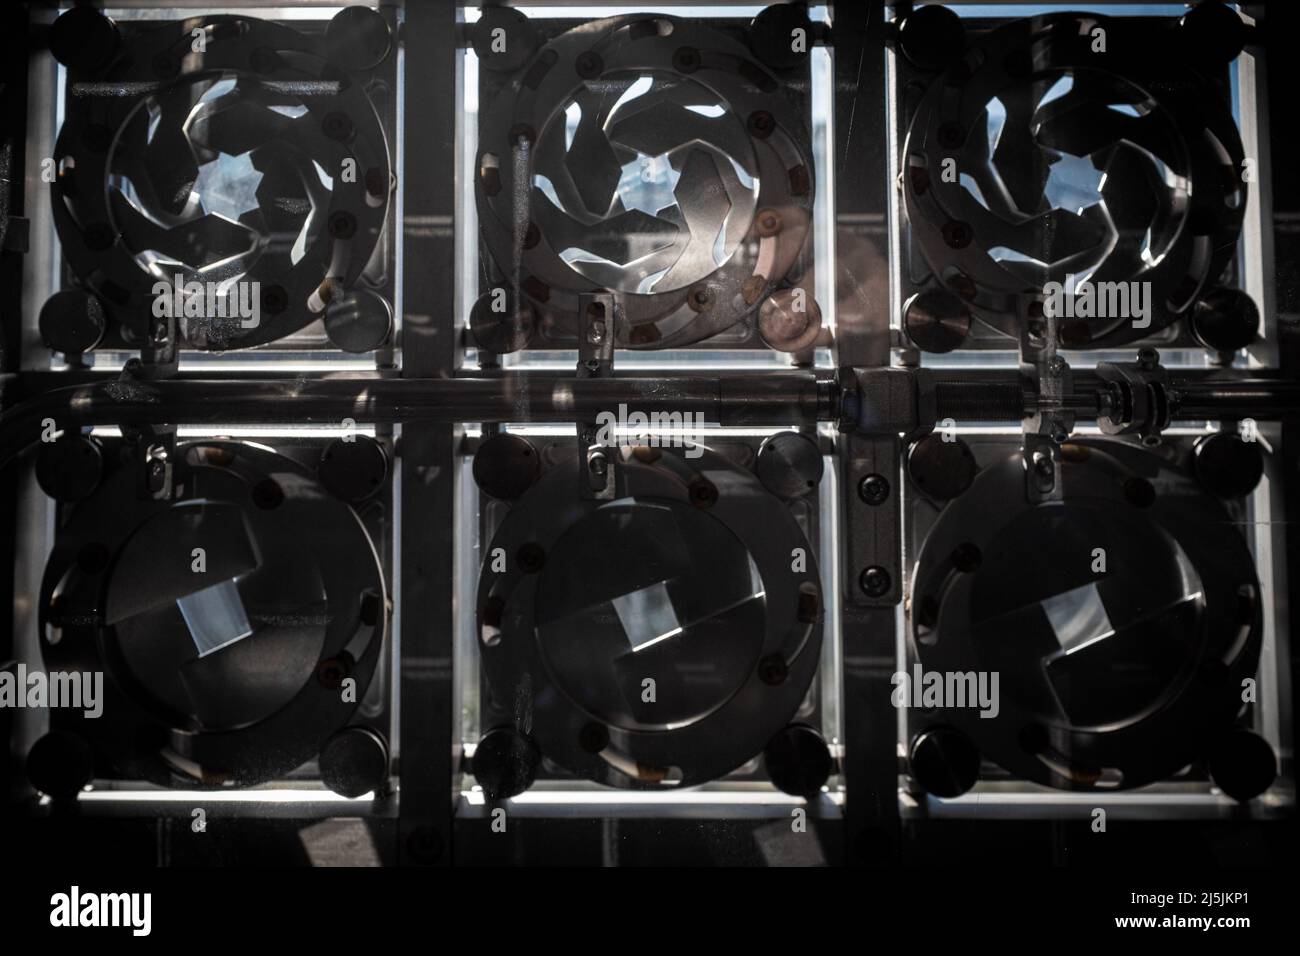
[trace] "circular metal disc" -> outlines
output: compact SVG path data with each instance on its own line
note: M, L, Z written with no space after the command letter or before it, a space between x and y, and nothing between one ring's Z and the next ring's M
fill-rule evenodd
M1194 479L1151 452L1120 442L1087 439L1063 446L1062 500L1032 504L1025 500L1023 464L1018 454L982 471L971 488L943 512L921 548L911 594L912 647L926 673L998 675L1000 691L996 716L984 717L979 706L948 707L943 714L987 756L1020 778L1064 789L1130 788L1165 778L1203 755L1214 737L1232 726L1239 708L1241 680L1254 673L1260 649L1260 593L1249 551L1219 502L1199 489ZM1148 496L1130 494L1135 481L1155 490Z
M513 701L528 714L528 730L544 756L585 777L614 786L654 789L695 784L724 775L758 754L796 712L816 671L820 640L820 585L810 555L806 571L791 571L791 551L810 547L788 510L751 475L707 449L698 460L667 449L653 461L629 460L619 465L617 500L597 501L577 498L577 462L567 461L549 471L507 515L485 552L505 551L507 570L494 572L490 558L480 577L478 627L484 671L497 699Z
M619 347L666 348L689 344L726 329L752 313L794 266L808 236L813 198L813 178L803 119L771 73L739 42L700 24L664 16L633 15L586 23L550 41L516 76L485 115L479 143L476 193L484 238L502 274L560 327L573 330L580 294L603 288L617 295L622 316Z
M173 502L138 498L135 469L121 467L109 474L93 495L71 509L47 564L40 600L44 658L51 670L106 672L102 718L79 720L77 731L120 775L172 786L250 785L283 775L317 754L330 734L347 723L368 685L379 658L387 615L369 610L386 604L384 581L374 545L354 511L330 495L300 466L264 448L237 442L207 440L177 447L184 492ZM345 700L340 688L344 677L356 680L356 697Z
M1147 283L1149 312L1139 324L1133 305L1106 304L1097 318L1062 318L1072 347L1110 347L1148 335L1175 321L1222 272L1233 253L1244 215L1246 187L1239 174L1245 152L1228 103L1191 65L1175 57L1150 57L1148 51L1171 39L1147 22L1089 14L1061 13L1013 21L988 33L932 83L913 116L904 149L903 189L911 231L936 278L973 308L977 316L1016 338L1028 305L1044 299L1048 283ZM1109 45L1104 55L1092 49L1094 28L1105 29Z

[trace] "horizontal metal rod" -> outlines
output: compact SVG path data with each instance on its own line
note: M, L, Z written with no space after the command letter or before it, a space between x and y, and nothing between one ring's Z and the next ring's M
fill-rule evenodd
M833 378L808 371L743 373L729 376L689 374L578 379L564 372L508 372L441 379L407 379L364 373L252 379L212 380L185 375L161 380L139 380L78 372L66 375L79 383L55 388L65 373L23 373L0 381L10 399L21 399L0 416L0 468L38 440L50 421L55 430L100 425L141 425L340 424L348 417L358 423L394 423L406 421L506 423L594 421L601 412L618 413L621 404L628 413L691 415L691 422L725 426L797 426L840 420L840 387ZM1184 421L1254 418L1262 421L1300 417L1300 383L1242 369L1171 370L1168 380L1172 418ZM1031 382L1012 369L933 369L937 419L1016 423L1040 406ZM1092 371L1078 370L1063 404L1084 421L1096 416L1102 381Z
M1209 369L1201 370L1170 370L1167 383L1172 419L1186 421L1257 419L1263 421L1300 418L1300 382L1246 370ZM1040 403L1031 382L1014 370L956 369L935 371L936 418L951 418L957 421L1015 422L1038 409ZM1071 392L1061 400L1061 405L1083 419L1095 418L1105 383L1092 370L1075 370Z
M404 421L509 423L594 421L601 412L618 413L622 404L628 413L691 415L692 422L725 426L804 425L835 418L835 383L807 372L710 377L691 375L578 379L555 373L445 379L342 377L226 381L173 379L145 381L115 379L58 388L33 396L0 415L0 467L37 441L50 421L56 430L98 425L203 424L341 424L347 417L358 423L392 423Z
M1171 383L1171 413L1176 418L1184 420L1236 420L1252 418L1262 421L1300 418L1300 382L1290 381L1248 379L1235 381L1204 381L1180 384Z

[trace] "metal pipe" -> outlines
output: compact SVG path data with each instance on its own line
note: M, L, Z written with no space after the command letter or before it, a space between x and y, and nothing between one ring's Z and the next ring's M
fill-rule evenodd
M1183 421L1228 420L1250 417L1259 420L1276 420L1300 417L1300 383L1280 378L1239 371L1210 369L1170 371L1167 385L1172 418ZM1015 422L1034 411L1039 402L1029 380L1012 371L955 368L935 375L936 418L970 422ZM1106 387L1104 382L1091 370L1075 370L1071 393L1063 398L1060 405L1075 412L1081 419L1096 419L1100 394Z
M590 421L625 404L629 412L694 414L722 426L807 425L839 419L839 385L833 380L805 371L721 376L666 374L655 377L574 378L566 373L542 372L447 378L396 378L359 375L235 380L106 378L40 392L0 414L0 467L38 440L50 421L55 430L93 425L198 424L338 424L348 417L359 423L392 423L404 421L505 423ZM1264 375L1211 369L1171 372L1168 382L1172 415L1176 420L1287 419L1300 415L1300 383ZM1028 380L1011 370L956 369L935 371L936 418L962 421L1017 422L1036 408L1038 400ZM1091 371L1079 370L1064 404L1084 419L1095 418L1103 382Z
M303 378L279 380L107 380L54 389L24 401L0 415L0 467L35 442L50 421L56 430L93 425L197 424L338 424L348 417L359 423L414 421L439 422L568 422L590 420L625 403L629 411L697 414L717 425L805 425L832 418L834 383L807 372L714 377L667 375L651 378L580 379L553 373L481 378L413 379L389 378Z
M1300 416L1300 382L1265 379L1246 379L1234 381L1215 380L1184 384L1171 383L1171 411L1175 418L1186 420L1239 420L1245 418L1264 420L1293 419Z

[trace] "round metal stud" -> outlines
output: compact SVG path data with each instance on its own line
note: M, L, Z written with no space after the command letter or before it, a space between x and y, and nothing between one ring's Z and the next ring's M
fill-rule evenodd
M1202 0L1181 17L1179 37L1186 49L1201 65L1214 67L1226 64L1237 57L1243 50L1246 38L1246 25L1238 14L1217 0Z
M749 37L751 46L760 60L774 69L787 70L806 62L813 45L811 24L808 17L806 8L796 4L776 3L762 10L751 23ZM795 42L796 30L804 31L804 44L800 50Z
M356 354L368 352L382 347L388 342L393 326L392 310L387 300L371 290L358 290L341 298L330 302L325 311L324 325L327 336L334 345L344 351Z
M533 335L536 323L536 314L532 305L526 301L522 301L509 288L499 288L483 293L471 309L470 323L471 333L478 347L497 354L509 354L525 347Z
M91 73L106 65L115 56L120 44L120 34L117 25L109 18L93 7L78 5L60 15L51 27L48 41L50 50L56 60L74 71Z
M99 484L104 470L103 454L99 444L92 436L76 433L65 433L54 441L40 445L35 466L35 476L42 490L53 499L66 503L79 501L89 496Z
M945 289L931 289L916 294L910 298L904 307L904 329L908 338L917 348L930 353L947 353L959 347L969 335L972 321L970 310L960 297Z
M833 770L834 762L825 739L812 727L801 724L791 724L773 737L764 750L764 762L770 780L782 792L807 799L817 797Z
M1194 447L1194 466L1196 477L1207 491L1221 498L1240 498L1250 494L1258 485L1264 470L1264 459L1258 442L1246 441L1236 434L1218 433L1199 438Z
M322 781L332 791L353 800L369 792L380 792L386 787L389 768L389 756L387 743L379 733L368 727L354 726L337 731L323 746L318 761Z
M357 72L371 70L380 64L389 54L392 44L392 35L388 24L382 14L370 7L350 6L342 9L332 18L326 29L325 44L328 58L346 71Z
M765 344L776 350L789 353L805 351L815 346L822 329L822 316L820 308L814 299L802 288L777 290L764 300L759 311L759 334Z
M52 797L69 799L75 798L92 779L94 774L93 756L90 748L82 737L66 731L52 731L44 735L33 744L26 757L26 771L28 779L35 789Z
M539 40L536 28L522 12L510 7L493 5L482 9L478 20L471 32L472 45L480 63L490 70L497 72L507 72L515 70L524 65L536 51Z
M541 754L534 742L512 728L498 727L487 732L477 744L472 761L472 772L491 803L503 800L525 792L534 782L541 763Z
M380 443L369 435L354 435L334 440L322 453L317 470L320 481L329 491L341 499L350 503L358 503L376 494L384 485L389 469L388 455Z
M980 778L980 753L969 738L954 728L942 725L929 728L914 737L909 750L909 768L917 783L927 792L941 798L954 798L970 790Z
M756 472L764 487L779 497L788 499L804 496L812 492L820 484L824 466L822 454L816 444L811 438L796 432L783 432L765 439L759 450L756 460Z
M957 497L970 487L978 471L978 466L969 445L959 437L932 433L914 444L908 455L907 465L910 478L923 493L937 500L946 501Z
M936 70L945 68L960 56L965 47L965 30L960 18L954 11L938 4L927 4L910 11L899 27L898 38L899 48L907 59L921 70Z
M541 473L542 462L535 446L525 438L516 434L502 432L484 439L475 454L472 468L475 482L484 493L499 500L513 500L525 493L537 480Z
M106 326L105 311L98 297L80 290L58 291L46 301L41 310L38 321L42 340L52 350L69 355L79 354L92 350L102 339Z
M1216 740L1210 749L1208 756L1208 766L1215 784L1230 797L1244 803L1265 792L1273 783L1277 775L1277 757L1272 747L1264 738L1249 730L1237 728Z
M1206 348L1216 352L1235 352L1250 346L1259 334L1260 322L1259 311L1251 297L1243 291L1220 286L1198 299L1191 313L1191 328L1198 341Z

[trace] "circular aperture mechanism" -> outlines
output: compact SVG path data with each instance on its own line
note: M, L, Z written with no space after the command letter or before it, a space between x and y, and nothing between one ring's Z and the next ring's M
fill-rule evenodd
M231 441L204 441L177 447L181 489L173 502L138 498L135 468L121 467L70 513L48 561L40 598L44 660L51 671L104 672L102 716L77 720L76 729L106 767L121 776L174 786L246 786L279 777L317 755L323 743L349 720L375 672L386 622L386 598L381 568L371 539L352 508L332 497L300 466L264 448ZM355 680L355 694L343 694L346 679Z
M57 176L52 188L53 214L64 254L82 282L104 300L130 342L142 341L169 305L186 345L214 351L267 343L301 329L358 280L378 242L388 206L390 179L387 143L363 79L326 59L322 40L281 25L240 17L211 15L133 33L112 63L93 74L71 74L71 105L54 150Z
M1233 253L1244 215L1243 148L1229 108L1219 92L1186 63L1151 55L1152 44L1174 42L1124 20L1066 13L1011 22L982 38L930 86L912 120L904 151L903 191L912 232L937 279L1000 330L1017 337L1021 319L1040 304L1059 310L1062 341L1073 346L1112 346L1150 334L1180 317L1221 274ZM1091 291L1095 299L1086 307L1065 303ZM1097 29L1104 32L1104 48L1098 48Z
M813 179L802 119L773 76L742 45L713 30L669 17L618 17L570 30L546 45L516 77L484 116L478 161L477 192L483 236L506 282L522 291L527 300L573 330L580 292L605 291L617 295L624 317L619 329L620 347L663 348L691 343L726 329L754 311L791 274L806 243L813 200Z
M911 595L912 644L923 671L956 686L950 675L998 675L996 708L944 700L944 717L969 737L985 756L1020 778L1067 790L1132 788L1172 776L1207 753L1232 726L1242 706L1242 680L1255 674L1261 642L1259 587L1248 547L1221 502L1202 492L1192 476L1156 454L1119 442L1088 440L1063 445L1062 500L1035 504L1025 502L1023 462L1016 455L983 470L972 486L942 513L920 552Z
M652 461L631 458L619 465L617 498L603 501L577 498L576 461L553 468L511 509L489 545L478 593L478 624L483 668L498 704L514 711L519 729L534 738L542 754L576 774L613 786L648 789L693 785L722 776L759 754L796 713L816 673L820 644L820 586L808 542L787 508L748 473L706 449L698 460L667 450ZM505 571L493 570L494 555L504 555ZM807 555L806 566L791 557Z

